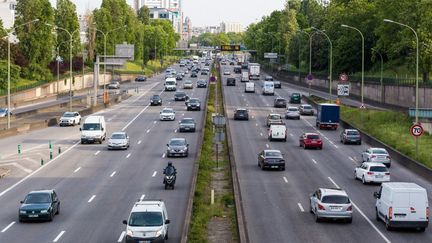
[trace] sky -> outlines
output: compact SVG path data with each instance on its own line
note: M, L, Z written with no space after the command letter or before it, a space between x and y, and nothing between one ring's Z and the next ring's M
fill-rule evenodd
M273 11L282 9L286 0L183 0L183 11L185 16L189 16L191 18L193 26L200 26L219 25L220 22L240 22L245 28L251 23L259 21L263 16L268 15ZM92 10L99 7L102 1L103 0L70 0L76 4L78 14L84 13L86 9ZM125 0L132 6L133 6L133 0ZM56 0L50 0L54 7Z

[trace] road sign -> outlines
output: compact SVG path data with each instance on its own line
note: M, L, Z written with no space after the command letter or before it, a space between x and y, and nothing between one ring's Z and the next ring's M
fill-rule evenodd
M240 45L221 45L220 50L223 51L240 51Z
M341 73L339 79L340 77L340 81L345 82L349 81L348 80L348 75L344 73Z
M308 74L307 76L307 80L310 81L312 81L314 78L312 74Z
M277 59L278 57L278 53L264 53L264 58L273 59Z
M338 84L337 89L338 96L349 96L349 85L342 84Z
M422 136L424 132L424 130L420 123L415 123L415 124L411 126L410 131L413 136L418 137Z
M365 104L361 104L359 108L362 109L366 109L366 108Z

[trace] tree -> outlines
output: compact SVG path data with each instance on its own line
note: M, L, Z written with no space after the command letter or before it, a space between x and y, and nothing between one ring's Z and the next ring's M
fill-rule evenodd
M7 33L5 29L4 30L3 22L0 18L0 36L2 39L5 35L6 36Z
M60 56L65 59L69 59L70 53L70 35L65 31L60 28L65 29L70 32L69 33L73 34L72 43L72 56L76 56L77 54L81 52L80 32L79 29L80 28L76 11L76 6L69 0L57 0L57 5L55 13L55 23L59 28L56 32L57 34L57 44L59 47Z
M138 12L138 18L141 23L145 25L151 24L150 23L150 9L146 6L144 6L140 8Z
M0 60L0 89L7 89L8 66L8 62L5 60ZM20 77L20 72L21 68L19 66L12 64L11 65L10 73L11 81L11 85L15 84L19 79Z
M54 12L49 1L50 0L21 0L17 2L16 9L15 26L21 26L16 28L16 33L19 40L19 47L25 57L29 62L29 66L24 70L24 74L27 78L34 79L40 79L51 80L51 75L46 67L53 56L54 42L54 38L51 32L53 28L44 24L46 23L54 25ZM25 25L22 25L36 19L40 19L37 23L33 22Z
M85 21L88 27L86 33L87 40L86 47L88 57L87 62L87 63L91 63L93 62L95 57L96 39L96 30L93 25L94 21L94 17L92 13L91 12L87 12L85 16Z

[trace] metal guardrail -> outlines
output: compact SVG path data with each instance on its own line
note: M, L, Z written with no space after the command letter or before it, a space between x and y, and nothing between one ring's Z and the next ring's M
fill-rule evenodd
M419 118L427 118L432 119L432 108L420 108L418 109L419 115L418 113ZM409 112L408 112L410 117L415 117L416 115L416 109L414 108L409 108Z

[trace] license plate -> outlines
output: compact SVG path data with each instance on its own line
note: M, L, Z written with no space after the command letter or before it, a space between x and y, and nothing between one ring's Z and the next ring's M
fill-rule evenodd
M402 218L406 216L404 215L395 214L395 216L394 214L395 218Z
M329 208L333 211L339 211L343 208L341 207L331 207Z
M316 141L311 141L311 143L315 143L314 144L318 142Z
M278 166L271 166L271 168L278 168Z
M383 178L383 175L377 175L374 177L379 178Z
M152 241L139 241L139 243L150 243Z
M28 215L29 218L36 218L40 215Z

